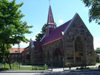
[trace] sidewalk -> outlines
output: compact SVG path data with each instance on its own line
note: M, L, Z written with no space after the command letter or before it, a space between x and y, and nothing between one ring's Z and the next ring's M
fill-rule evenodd
M0 71L0 73L47 73L52 71L39 70L7 70L5 71Z
M69 68L52 68L54 69L49 68L48 70L15 70L17 71L13 70L9 70L1 71L0 72L5 73L5 72L8 73L10 72L17 73L15 72L20 73L26 72L29 73L34 73L32 72L37 73L52 72L57 72L70 71ZM75 69L80 67L73 67L72 66L71 71L79 71ZM98 67L100 64L96 64L95 66L86 66L89 67ZM30 65L22 65L20 66L27 67L33 67Z

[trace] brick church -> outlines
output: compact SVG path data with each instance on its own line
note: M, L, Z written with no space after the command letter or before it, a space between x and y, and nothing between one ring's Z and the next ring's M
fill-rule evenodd
M44 36L43 37L40 42L36 41L30 41L33 43L34 47L31 47L31 42L30 44L28 50L29 48L30 54L30 58L29 63L33 64L34 65L41 65L45 64L55 66L62 66L66 64L66 63L70 63L73 66L90 65L94 65L95 63L95 56L93 42L93 37L84 23L78 14L76 13L74 17L70 20L63 24L58 27L57 27L53 17L51 6L49 6L49 9L47 23L46 32Z

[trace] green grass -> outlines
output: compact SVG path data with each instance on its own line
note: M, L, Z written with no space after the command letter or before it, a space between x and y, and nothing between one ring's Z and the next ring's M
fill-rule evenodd
M98 69L98 67L90 67L90 69Z
M98 64L100 64L100 62L95 63Z
M10 69L9 64L5 64L5 68L3 63L2 65L2 69L12 70L47 70L47 68L45 64L43 67L34 66L32 67L23 67L18 65L20 64L16 63L12 63L14 64L11 64L11 69Z

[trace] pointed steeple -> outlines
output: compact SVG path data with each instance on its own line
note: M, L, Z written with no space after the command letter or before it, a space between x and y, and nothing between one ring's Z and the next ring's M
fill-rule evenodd
M49 9L48 16L47 25L56 25L54 21L53 15L52 12L51 6L49 4Z
M51 6L49 4L49 7L48 18L47 23L46 32L46 36L49 36L52 31L56 28L56 24L55 24L52 12Z

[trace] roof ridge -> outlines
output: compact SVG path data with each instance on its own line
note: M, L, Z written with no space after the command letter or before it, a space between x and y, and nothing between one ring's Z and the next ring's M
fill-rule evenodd
M72 19L59 26L54 29L50 34L54 33L52 32L59 28L61 27L72 20ZM49 37L49 36L48 35L48 37Z
M68 26L71 21L72 20L70 20L66 22L53 30L50 34L50 35L45 37L42 42L42 45L47 45L45 44L52 42L50 41L54 41L59 38L60 40L62 36L62 33L60 33L66 29L67 26L68 28Z

